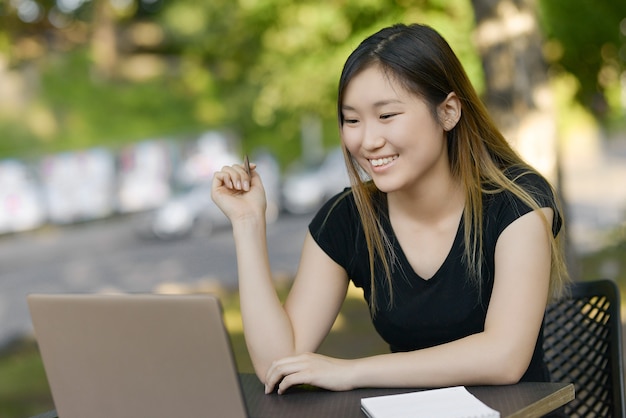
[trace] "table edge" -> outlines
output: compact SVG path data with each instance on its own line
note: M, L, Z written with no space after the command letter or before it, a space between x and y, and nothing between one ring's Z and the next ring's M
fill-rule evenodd
M546 414L553 411L575 399L575 389L574 384L570 383L552 394L545 399L535 402L507 417L510 418L528 418L541 417Z

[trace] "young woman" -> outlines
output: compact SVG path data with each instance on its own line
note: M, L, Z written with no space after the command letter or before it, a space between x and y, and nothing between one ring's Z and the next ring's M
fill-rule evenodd
M346 390L358 387L430 387L454 385L509 384L522 380L547 381L549 377L543 359L541 329L547 299L558 296L568 279L558 238L562 222L555 194L547 181L518 157L490 119L458 60L444 39L430 27L415 24L390 26L364 40L349 57L341 75L338 98L339 127L352 187L332 198L312 220L303 247L300 264L287 300L282 306L273 287L266 242L265 197L261 179L253 168L249 176L242 165L226 166L214 176L211 196L232 222L238 263L241 305L246 342L258 377L265 383L266 391L282 393L292 385L309 384L332 390ZM389 344L392 353L357 359L336 359L314 353L331 328L343 302L350 280L363 290L376 329Z

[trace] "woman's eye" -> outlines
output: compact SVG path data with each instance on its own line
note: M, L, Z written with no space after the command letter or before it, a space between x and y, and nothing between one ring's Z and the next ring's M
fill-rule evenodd
M349 124L354 124L358 122L358 120L357 119L345 118L344 119L344 123Z
M380 119L384 119L382 120L388 119L392 117L397 115L397 113L391 113L387 114L384 114L380 115Z

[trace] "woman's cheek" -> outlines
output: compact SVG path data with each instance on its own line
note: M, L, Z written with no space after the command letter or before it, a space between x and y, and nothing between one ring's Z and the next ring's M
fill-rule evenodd
M358 135L355 129L346 128L344 127L341 131L341 137L342 141L350 153L352 155L357 158L359 153L359 146Z

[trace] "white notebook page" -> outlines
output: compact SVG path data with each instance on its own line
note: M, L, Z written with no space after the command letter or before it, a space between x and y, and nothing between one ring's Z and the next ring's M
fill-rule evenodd
M433 418L500 418L499 412L489 407L473 395L463 386L452 387L399 394L371 397L361 399L362 410L371 418L418 418L422 417Z

